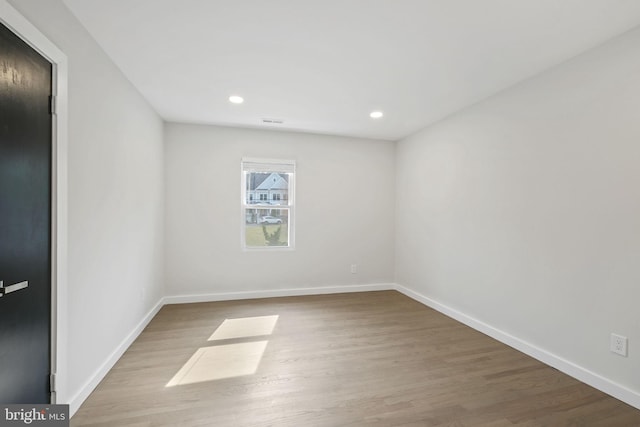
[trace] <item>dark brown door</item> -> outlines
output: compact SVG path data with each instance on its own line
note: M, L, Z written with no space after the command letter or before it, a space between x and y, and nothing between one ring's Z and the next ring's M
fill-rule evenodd
M50 403L49 385L51 326L51 193L52 119L49 108L52 84L52 65L2 24L0 24L0 282L0 399L1 403Z

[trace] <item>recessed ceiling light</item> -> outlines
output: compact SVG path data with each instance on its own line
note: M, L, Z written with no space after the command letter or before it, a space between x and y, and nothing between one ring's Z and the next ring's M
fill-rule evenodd
M376 119L383 117L383 112L379 111L374 111L370 113L370 117Z
M231 96L230 95L229 100L230 102L236 104L240 104L244 102L244 100L242 97L235 95Z

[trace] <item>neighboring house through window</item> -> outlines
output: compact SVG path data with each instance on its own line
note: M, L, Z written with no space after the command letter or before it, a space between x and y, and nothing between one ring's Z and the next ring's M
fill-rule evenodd
M243 222L241 235L243 248L248 249L260 249L293 248L294 238L294 200L295 162L290 160L254 159L244 158L242 162L242 214Z

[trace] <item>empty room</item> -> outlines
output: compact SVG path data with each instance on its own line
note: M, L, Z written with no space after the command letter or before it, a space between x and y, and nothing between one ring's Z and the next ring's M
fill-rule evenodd
M271 0L0 0L0 425L147 426L640 426L640 0Z

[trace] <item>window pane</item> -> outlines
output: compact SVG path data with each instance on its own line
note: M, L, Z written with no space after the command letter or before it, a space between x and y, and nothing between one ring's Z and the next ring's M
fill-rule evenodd
M284 246L289 246L289 209L277 209L268 208L264 209L245 209L245 242L247 247Z
M260 172L246 172L246 204L289 205L289 173L270 172L266 173Z

